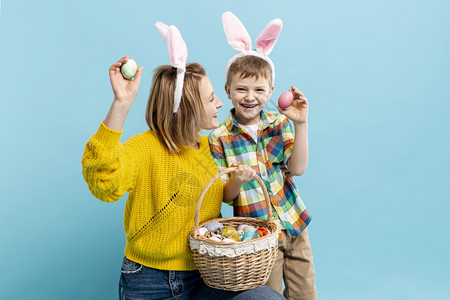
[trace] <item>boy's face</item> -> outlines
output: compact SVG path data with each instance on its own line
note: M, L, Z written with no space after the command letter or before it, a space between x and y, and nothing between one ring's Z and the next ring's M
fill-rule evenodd
M274 88L271 87L267 79L261 76L257 80L255 77L241 78L241 73L233 74L229 87L226 83L225 87L229 100L230 98L235 109L235 114L234 116L237 122L243 125L249 125L258 123L260 119L260 113L271 96Z

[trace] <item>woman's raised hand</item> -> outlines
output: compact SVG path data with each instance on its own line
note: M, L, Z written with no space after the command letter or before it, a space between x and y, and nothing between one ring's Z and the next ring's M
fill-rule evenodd
M143 67L141 66L138 68L135 76L133 80L125 79L121 72L121 66L129 60L128 56L124 56L115 63L110 67L109 72L111 84L114 94L114 100L126 104L131 105L136 97L139 89Z
M128 61L128 56L124 56L110 67L109 71L111 84L114 94L114 99L107 115L103 123L109 128L118 131L122 130L125 120L133 102L134 102L138 92L140 84L143 67L141 65L138 69L133 80L125 79L121 72L121 66Z

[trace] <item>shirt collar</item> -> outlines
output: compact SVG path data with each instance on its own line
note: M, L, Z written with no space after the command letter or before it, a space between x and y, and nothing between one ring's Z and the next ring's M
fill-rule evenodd
M275 122L277 117L275 113L267 111L267 112L263 110L260 113L260 120L258 128L260 130L262 130L268 127L274 122ZM225 121L225 125L230 132L231 132L233 128L237 129L241 128L239 123L236 120L234 116L235 108L231 109L229 114L226 120Z

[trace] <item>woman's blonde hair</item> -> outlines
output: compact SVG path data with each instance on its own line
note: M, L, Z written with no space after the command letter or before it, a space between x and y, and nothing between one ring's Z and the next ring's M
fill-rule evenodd
M240 73L240 78L249 78L253 77L257 80L260 77L267 79L271 88L272 86L272 69L269 63L265 60L259 57L251 55L246 55L235 60L231 65L229 69L226 82L228 86L231 84L231 80L234 75Z
M178 152L187 147L199 142L199 133L204 111L199 89L202 78L207 75L204 69L200 64L194 63L188 63L186 66L186 71L180 105L178 111L174 114L174 95L177 73L177 69L169 65L162 65L155 69L153 77L152 84L147 104L146 115L146 120L149 128L155 132L163 144L165 144L170 152Z

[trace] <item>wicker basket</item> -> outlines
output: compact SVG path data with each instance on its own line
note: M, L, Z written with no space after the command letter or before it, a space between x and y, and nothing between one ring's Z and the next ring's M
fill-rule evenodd
M233 291L240 291L262 286L267 282L277 255L278 237L278 229L277 224L273 221L272 210L268 193L266 188L260 177L256 175L256 178L263 191L267 206L268 220L258 219L260 218L242 217L216 218L199 224L199 218L201 205L205 194L214 181L221 176L228 173L232 172L237 169L234 167L223 170L213 177L206 185L200 195L196 208L194 226L189 236L189 239L194 261L205 283L209 286L218 289ZM219 222L226 226L232 226L236 228L241 224L246 224L256 227L264 227L268 229L270 233L265 236L247 241L239 242L235 243L214 241L199 235L199 228L211 222Z

